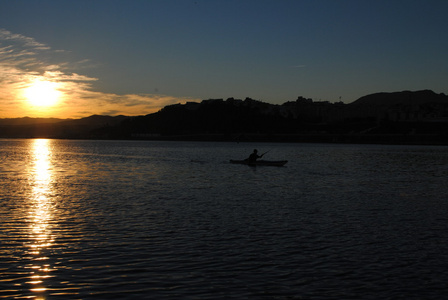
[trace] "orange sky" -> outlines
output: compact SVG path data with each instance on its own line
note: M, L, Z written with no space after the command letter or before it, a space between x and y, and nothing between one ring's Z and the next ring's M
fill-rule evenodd
M70 1L48 0L44 1L0 1L0 117L47 116L63 118L78 118L94 114L117 115L144 115L158 110L168 104L219 98L251 98L270 103L279 104L295 100L300 96L318 101L342 102L350 103L366 95L379 92L413 91L426 89L447 94L448 71L448 42L446 38L448 1L438 0L394 1L386 0L364 1L355 0L337 1L324 0L304 1L251 0L239 1L131 1Z
M167 105L189 101L200 101L196 99L175 97L158 94L119 94L97 91L92 85L99 79L72 72L70 68L77 69L76 63L72 64L63 61L58 64L51 64L40 58L43 54L51 55L58 52L32 38L0 29L0 59L0 118L33 117L78 118L95 114L106 115L143 115L154 112ZM88 60L77 64L88 64Z

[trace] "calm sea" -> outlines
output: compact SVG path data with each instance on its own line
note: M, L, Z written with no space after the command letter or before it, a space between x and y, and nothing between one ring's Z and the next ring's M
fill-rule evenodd
M194 142L80 141L31 139L27 140L0 140L0 298L17 299L226 299L234 298L253 299L440 299L448 293L448 147L411 146L219 143ZM265 159L290 160L285 167L252 167L230 164L227 160L246 158L255 147L261 152L270 150Z

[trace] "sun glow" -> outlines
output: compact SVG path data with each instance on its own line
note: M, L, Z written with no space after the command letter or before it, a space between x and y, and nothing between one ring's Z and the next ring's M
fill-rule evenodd
M54 82L41 80L35 80L29 87L25 89L25 96L31 105L41 107L49 107L55 105L58 101L62 93L57 89L59 84Z

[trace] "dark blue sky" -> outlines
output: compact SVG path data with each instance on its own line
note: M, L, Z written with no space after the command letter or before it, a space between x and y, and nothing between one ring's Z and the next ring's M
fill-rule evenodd
M125 107L135 105L126 95L139 95L140 104L148 97L153 97L148 111L175 99L243 98L248 97L272 103L281 103L294 100L299 96L323 100L351 102L362 96L373 92L430 89L438 93L448 93L448 41L446 34L448 27L448 1L442 0L371 0L337 0L293 1L281 0L263 1L163 0L159 1L135 0L20 1L2 0L0 4L0 48L8 46L23 49L27 47L24 42L27 38L48 48L33 52L33 59L41 61L39 67L22 67L17 59L17 69L43 73L56 68L61 76L78 75L88 77L79 88L84 88L100 96L104 93L112 97L116 106L105 113L119 112L118 103L122 100ZM10 55L7 60L9 65L13 64Z

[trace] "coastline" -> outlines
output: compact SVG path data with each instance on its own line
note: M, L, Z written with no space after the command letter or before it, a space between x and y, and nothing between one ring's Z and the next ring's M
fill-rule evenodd
M285 143L326 143L349 144L376 144L399 145L448 145L448 135L436 134L318 134L308 133L306 134L246 134L242 135L222 134L196 134L174 135L144 136L131 138L128 140L144 140L177 141L204 141L227 142L262 142Z

